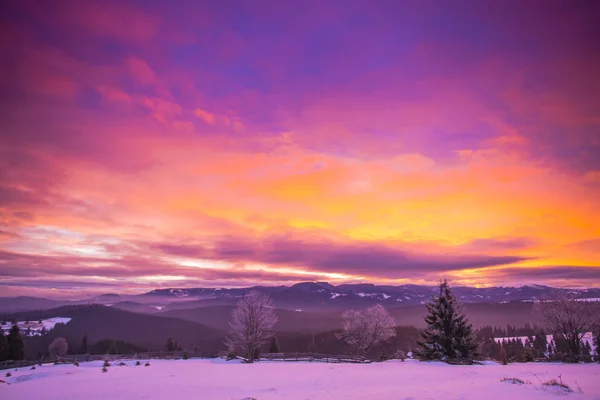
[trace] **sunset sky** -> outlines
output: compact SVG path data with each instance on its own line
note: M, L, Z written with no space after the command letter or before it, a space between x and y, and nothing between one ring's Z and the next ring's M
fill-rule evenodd
M0 16L0 295L95 292L141 292L160 287L276 285L307 281L432 284L445 277L455 284L485 286L535 283L559 286L600 286L600 7L595 0L322 1L246 0L35 1L8 0Z

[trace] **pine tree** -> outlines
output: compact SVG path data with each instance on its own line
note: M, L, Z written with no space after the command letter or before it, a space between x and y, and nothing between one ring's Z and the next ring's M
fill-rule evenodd
M600 360L600 329L594 333L594 343L596 355Z
M176 350L176 346L174 341L172 337L169 337L166 344L165 349L165 351L170 352L172 352Z
M3 331L0 326L0 361L4 361L7 360L8 352L8 346L6 338Z
M310 353L316 353L317 350L316 345L315 338L315 334L313 332L311 342L308 347L307 351Z
M79 353L82 354L87 354L88 352L88 341L87 334L84 334L79 350Z
M582 355L584 356L584 360L587 361L591 360L592 350L590 343L587 341L583 343L582 348Z
M426 304L428 314L425 319L427 327L422 334L422 340L417 343L423 348L420 352L421 357L427 360L444 360L456 358L466 358L471 359L475 356L476 348L476 344L472 326L461 312L459 303L445 279L439 286L439 295Z
M108 354L118 354L118 350L116 340L113 340L113 341L109 348L108 349Z
M271 340L269 351L271 353L280 353L280 350L277 338L276 336L273 336Z
M8 359L16 361L17 360L24 360L24 351L25 349L23 337L21 335L19 327L15 323L11 329L7 337L8 353Z
M539 331L541 332L536 333L533 343L534 353L535 357L539 358L544 357L546 352L547 352L547 339L545 334L543 331Z

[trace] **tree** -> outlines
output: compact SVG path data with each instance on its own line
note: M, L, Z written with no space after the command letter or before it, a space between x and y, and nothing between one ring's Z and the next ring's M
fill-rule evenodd
M3 331L1 327L0 328L0 361L4 361L7 360L8 354L8 346L6 338Z
M269 351L271 353L280 353L280 350L277 338L276 336L273 336L271 340Z
M420 352L421 357L427 360L444 360L456 358L465 358L472 359L475 355L477 346L474 338L472 326L461 310L458 302L446 280L439 285L439 294L426 304L428 314L425 318L426 328L422 335L422 340L417 343L423 348Z
M546 332L541 331L537 333L536 334L533 343L534 353L535 357L539 358L544 357L546 352L547 352L547 337L545 333Z
M169 337L166 344L165 349L165 351L170 352L176 351L177 349L176 344L173 339L172 337Z
M600 328L599 326L594 334L594 339L593 337L595 349L596 355L600 361Z
M88 341L87 334L83 334L85 335L83 336L79 350L79 353L82 354L87 354L88 352Z
M506 350L504 346L503 344L500 350L500 361L501 361L503 365L507 365L508 361L507 360L507 355Z
M542 315L545 321L546 329L553 334L557 345L557 352L560 341L564 341L565 351L568 355L577 356L581 354L582 348L582 340L584 335L589 332L594 332L600 325L600 307L592 302L579 301L570 294L564 292L550 300L542 301L536 304L536 308Z
M316 343L315 340L315 335L313 331L311 341L307 349L308 353L316 353L317 349Z
M337 337L344 340L347 344L357 349L359 353L363 356L375 345L385 341L396 335L395 325L395 321L384 307L378 304L363 310L358 311L352 310L347 311L342 314L343 322L342 332L338 333Z
M113 340L112 344L110 346L107 351L107 354L118 354L118 349L116 340Z
M273 334L273 329L278 320L275 313L272 299L267 295L256 291L252 291L242 298L238 303L231 315L230 328L231 331L225 342L230 351L234 352L238 349L242 351L250 362L254 360L256 351L263 345L269 342Z
M15 361L24 359L24 353L25 349L23 337L21 335L20 330L17 324L14 324L11 329L7 337L7 341L8 353L7 359Z
M55 357L63 357L67 354L68 350L68 344L65 338L59 337L61 338L56 338L49 346L48 350L50 354L50 356Z

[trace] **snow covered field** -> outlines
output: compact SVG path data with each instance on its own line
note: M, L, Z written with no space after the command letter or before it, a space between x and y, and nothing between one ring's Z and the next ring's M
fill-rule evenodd
M44 328L48 331L52 330L55 326L55 325L60 323L65 324L71 321L71 318L57 317L46 319L40 321L17 321L17 325L20 329L22 334L25 335L29 331L29 336L41 335ZM13 324L7 321L7 324L1 324L1 327L5 335L7 335Z
M573 365L542 363L514 364L506 366L491 364L480 366L452 366L441 363L402 362L396 361L368 364L345 364L262 362L251 364L242 364L218 360L152 360L150 367L134 366L134 362L127 362L127 366L111 366L106 373L102 373L102 362L83 363L80 367L69 365L39 367L35 370L23 369L11 372L12 377L4 378L5 370L0 378L10 384L0 383L0 398L4 400L23 399L168 399L237 400L254 398L258 400L281 399L406 400L429 399L487 399L526 399L530 400L566 398L577 399L600 399L600 364L581 364ZM571 394L552 387L544 386L540 383L559 377L573 389ZM500 381L502 377L517 378L531 382L523 385Z

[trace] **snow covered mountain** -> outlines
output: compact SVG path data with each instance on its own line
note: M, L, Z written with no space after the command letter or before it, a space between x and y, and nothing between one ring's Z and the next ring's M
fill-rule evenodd
M367 306L378 302L389 307L398 307L422 304L435 294L437 287L416 285L384 286L369 284L346 284L335 286L325 282L304 282L289 286L281 286L269 287L265 286L242 288L181 288L157 289L143 295L143 297L165 298L213 303L229 303L252 290L257 290L268 294L272 296L277 306L289 308L310 308L314 306L338 308ZM458 286L454 288L456 295L465 303L498 303L514 301L530 301L552 297L561 291L569 291L579 298L592 299L600 299L600 289L596 288L586 289L562 289L539 285L527 285L520 287L497 287L479 288Z

